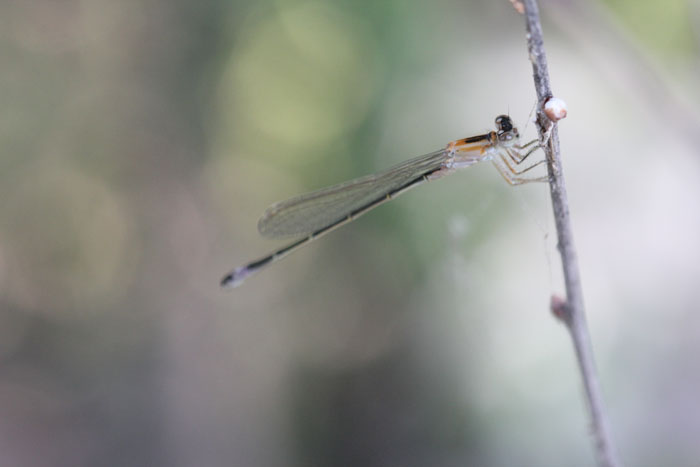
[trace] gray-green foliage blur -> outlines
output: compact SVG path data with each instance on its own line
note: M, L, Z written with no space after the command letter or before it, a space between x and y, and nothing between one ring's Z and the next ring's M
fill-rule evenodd
M529 116L535 103L523 21L507 1L189 1L25 0L0 4L0 466L26 466L321 466L592 465L593 457L580 381L566 332L548 313L550 294L563 292L546 185L509 188L488 163L419 188L288 258L233 291L220 290L217 282L226 271L285 243L258 237L255 220L271 202L382 169L455 140L492 129L494 116L509 112L528 140L535 136ZM700 266L698 67L700 7L696 1L647 2L608 0L602 3L542 1L545 37L555 93L569 103L569 118L561 122L561 144L595 350L615 436L630 466L696 465L700 433L699 290Z

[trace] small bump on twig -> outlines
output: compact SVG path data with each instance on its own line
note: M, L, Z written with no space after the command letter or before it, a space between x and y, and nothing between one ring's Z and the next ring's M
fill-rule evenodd
M568 305L565 299L557 295L552 295L550 301L550 309L553 315L558 319L567 323L569 314L568 309Z
M510 0L511 3L515 10L522 15L525 11L523 3L519 0Z

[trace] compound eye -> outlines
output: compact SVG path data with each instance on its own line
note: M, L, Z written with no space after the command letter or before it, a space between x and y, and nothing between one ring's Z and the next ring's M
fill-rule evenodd
M509 116L505 115L499 115L495 120L496 126L499 132L507 132L512 130L513 126L512 121Z

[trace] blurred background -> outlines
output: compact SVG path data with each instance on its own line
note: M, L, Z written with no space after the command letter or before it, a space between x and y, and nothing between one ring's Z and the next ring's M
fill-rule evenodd
M297 253L231 291L218 288L223 273L286 243L259 237L256 220L270 203L378 170L444 146L449 141L490 130L496 115L509 112L528 140L536 137L530 115L536 101L526 47L524 22L507 1L187 1L27 0L0 3L0 464L4 466L514 466L586 466L595 463L581 383L566 329L548 313L550 295L564 293L546 185L511 188L488 163L421 187ZM560 124L561 145L593 342L614 433L622 457L630 466L696 465L700 456L700 338L700 114L700 5L694 0L660 2L549 0L540 4L554 92L569 103L569 117Z

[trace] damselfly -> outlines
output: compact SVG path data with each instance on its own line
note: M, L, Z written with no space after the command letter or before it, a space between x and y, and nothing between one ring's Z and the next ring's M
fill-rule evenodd
M269 265L283 258L314 240L354 220L372 209L425 182L437 179L456 171L482 161L491 161L498 171L509 184L516 185L529 182L546 181L547 177L528 178L521 175L542 164L545 159L518 171L518 167L539 147L537 139L520 146L518 132L508 115L500 115L495 119L496 131L451 142L443 149L414 158L379 173L359 178L273 204L267 209L258 222L258 230L262 235L271 237L298 236L302 238L268 255L237 268L221 279L221 286L235 287L241 284L245 279Z

